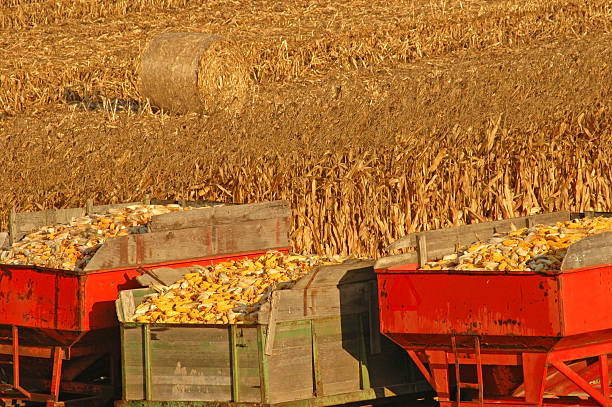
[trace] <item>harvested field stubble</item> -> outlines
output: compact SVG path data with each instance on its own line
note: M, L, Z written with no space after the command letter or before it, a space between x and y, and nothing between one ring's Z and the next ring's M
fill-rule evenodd
M274 81L298 81L316 78L333 71L380 70L395 69L397 65L465 50L497 50L520 47L542 41L609 33L612 26L612 7L609 0L507 0L503 1L457 0L443 2L417 1L292 1L279 3L271 0L252 2L215 1L199 4L176 0L106 1L102 2L61 0L36 2L18 1L5 2L0 5L0 27L5 27L0 36L0 112L15 113L66 100L65 89L76 99L142 101L135 87L138 58L146 42L158 32L192 30L220 34L237 41L247 49L252 81L259 83Z
M268 83L238 116L227 116L222 110L209 116L119 115L111 120L104 112L61 111L0 121L0 132L5 148L0 151L0 160L12 165L0 167L0 207L5 214L13 204L20 210L82 205L89 196L99 202L130 201L146 193L159 197L248 202L276 199L290 199L293 212L292 242L296 251L335 254L378 255L389 242L411 231L554 210L612 210L612 76L610 35L595 34L580 40L551 41L546 45L453 58L430 59L401 69L373 74L338 71L328 78L293 85Z

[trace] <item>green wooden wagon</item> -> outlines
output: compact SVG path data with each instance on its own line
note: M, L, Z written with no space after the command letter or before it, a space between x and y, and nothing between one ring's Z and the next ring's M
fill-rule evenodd
M379 334L376 281L371 262L361 262L321 267L303 278L291 289L274 292L269 302L262 306L257 325L146 324L127 322L149 289L138 289L121 292L117 304L118 317L121 324L123 400L116 402L117 406L129 407L184 406L324 406L377 399L399 395L418 394L430 389L405 352Z

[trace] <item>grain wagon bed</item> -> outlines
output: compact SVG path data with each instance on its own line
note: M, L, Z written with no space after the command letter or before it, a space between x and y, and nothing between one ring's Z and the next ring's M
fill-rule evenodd
M117 302L117 311L121 326L123 382L123 400L116 402L116 407L152 407L165 406L188 407L326 406L383 399L398 395L410 395L413 399L430 388L403 350L379 334L378 324L376 278L371 261L354 261L338 265L317 267L303 277L290 289L274 291L259 313L257 323L247 324L169 324L130 322L135 309L152 290L146 289L122 291Z
M559 270L524 271L448 270L420 269L428 262L454 253L457 248L487 239L495 233L596 215L610 217L611 213L580 213L558 212L553 213L412 234L392 244L391 250L409 246L417 248L414 252L381 258L376 265L379 289L381 332L406 350L437 393L441 406L594 405L610 406L610 380L612 345L612 232L597 234L578 241L569 247Z
M44 402L48 405L81 404L100 404L117 397L120 345L114 304L119 291L139 287L137 279L144 273L160 268L181 268L193 265L208 265L234 258L258 256L270 249L288 253L289 210L287 202L278 202L260 204L224 206L153 216L147 233L122 236L107 240L81 272L20 265L0 265L0 358L9 368L9 379L0 385L0 401L6 405L28 401ZM81 208L13 215L10 232L14 240L43 225L68 222L71 218L131 204ZM101 362L106 364L101 369L108 378L104 384L78 381L86 369ZM185 203L192 206L210 206L210 203Z

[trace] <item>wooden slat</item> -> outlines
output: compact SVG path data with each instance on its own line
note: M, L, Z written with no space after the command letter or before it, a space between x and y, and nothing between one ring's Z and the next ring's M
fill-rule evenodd
M67 209L62 209L31 212L16 213L15 216L16 241L28 233L38 229L44 226L62 223L67 223L71 222L73 218L80 217L85 215L85 208L69 208Z
M116 209L125 208L129 206L137 205L141 205L144 203L142 202L130 202L128 203L109 204L105 205L93 205L91 209L91 213L94 214L100 214L108 212L109 209Z
M388 268L402 265L407 264L418 264L419 261L417 252L410 252L404 254L387 256L379 259L375 262L374 267L375 270L380 270Z
M214 225L203 227L130 235L107 240L86 266L85 271L117 268L159 263L176 260L184 260L226 254L254 251L268 248L272 249L286 247L290 245L288 237L289 219L270 219L266 220L246 221L239 225Z
M566 211L559 211L550 213L528 216L496 221L485 222L477 224L452 227L423 232L411 233L397 240L386 248L387 251L417 246L417 236L426 236L427 240L428 253L427 258L430 260L443 253L448 254L450 250L454 250L457 245L462 246L489 238L495 233L503 233L512 231L512 224L516 229L527 227L531 221L535 224L547 224L559 221L565 221L570 219L570 212Z
M270 308L269 319L268 323L268 327L265 344L265 351L264 351L266 355L271 355L273 349L277 324L276 316L278 311L278 305L279 299L281 292L277 291L271 293Z
M373 268L374 260L351 260L338 265L320 266L316 272L312 271L297 282L292 289L298 290L302 290L308 287L336 286L340 284L346 284L372 280L376 278Z
M122 379L124 384L123 395L127 400L140 400L144 399L144 381L143 370L144 366L143 353L143 345L142 330L138 327L132 328L124 327L122 330L122 341L123 371L123 375Z
M134 299L134 295L133 290L125 290L119 292L118 298L115 303L116 307L116 311L119 322L127 322L134 314L136 305Z
M347 315L342 318L317 321L318 344L322 376L324 395L329 395L360 390L359 355L359 315Z
M585 267L607 264L612 263L612 232L607 232L590 236L586 238L582 239L571 245L568 249L561 266L561 270L563 271Z
M237 344L236 353L239 369L239 373L238 384L240 389L239 402L261 402L260 382L258 353L257 340L257 329L252 327L244 327L236 326L237 336Z
M191 327L183 327L161 328L152 327L151 335L152 400L174 400L189 401L193 400L212 401L231 401L231 365L229 343L230 339L227 328Z
M151 219L150 226L151 231L160 231L181 229L212 225L239 224L251 221L260 221L274 219L290 219L290 211L288 201L274 201L270 202L229 206L219 206L197 210L176 212L155 216Z
M178 268L161 267L149 270L145 273L135 278L137 282L144 287L148 286L153 283L162 284L168 286L182 279L184 275L189 272L190 268Z
M310 325L307 321L278 326L272 356L268 356L268 363L270 398L271 403L311 398L313 394L313 388L312 345L310 333Z

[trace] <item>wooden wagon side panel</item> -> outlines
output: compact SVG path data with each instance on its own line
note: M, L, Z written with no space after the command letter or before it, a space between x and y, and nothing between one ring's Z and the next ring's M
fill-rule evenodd
M145 378L143 354L143 330L141 326L135 327L121 327L122 360L123 400L144 400L145 396Z
M339 318L328 318L314 321L314 332L318 348L321 372L322 394L327 395L340 394L361 390L360 373L360 356L363 337L362 325L360 322L361 314L356 315L343 315Z
M313 379L313 365L311 323L307 320L284 323L279 323L276 328L274 344L271 355L266 357L270 394L270 403L277 403L312 398L314 386Z
M258 344L258 329L254 326L244 327L236 326L234 335L232 339L234 345L235 358L235 362L232 366L233 371L234 391L233 397L234 401L259 403L262 399L261 388L261 355Z
M230 401L232 397L231 386L231 364L229 348L229 335L227 327L214 328L210 327L196 329L189 327L174 327L170 329L162 327L151 327L150 349L151 389L151 400L216 401Z

